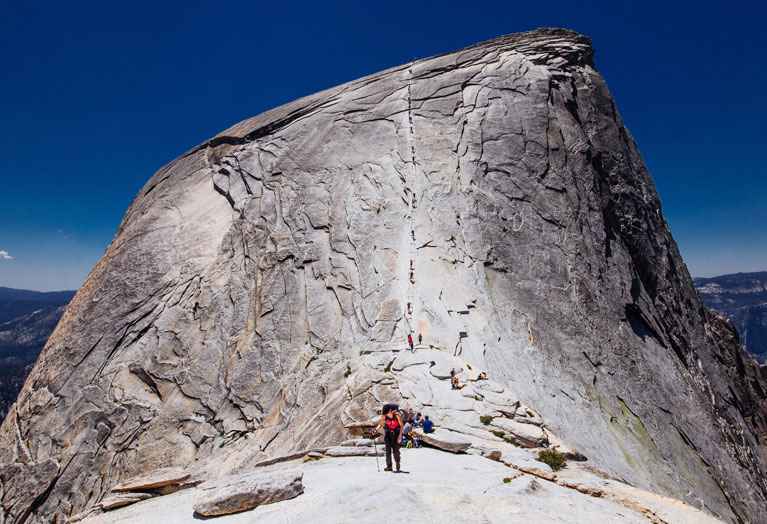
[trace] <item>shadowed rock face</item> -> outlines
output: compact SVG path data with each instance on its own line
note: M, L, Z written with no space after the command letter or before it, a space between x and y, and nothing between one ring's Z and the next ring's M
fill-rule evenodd
M30 522L76 514L97 503L116 484L159 468L182 467L212 476L243 471L271 455L340 442L348 436L342 426L367 419L381 402L403 398L426 410L446 396L402 375L408 391L399 391L389 355L404 347L408 332L421 332L425 343L482 371L540 414L550 430L611 475L641 487L684 500L726 520L763 521L767 476L764 378L751 373L749 383L732 378L733 369L759 369L728 336L731 327L711 316L702 304L661 213L659 199L635 145L616 112L605 83L594 68L589 39L568 31L547 29L506 37L390 70L313 95L238 124L159 170L133 201L114 240L65 313L0 431L1 510L8 522ZM458 410L472 410L477 400L464 396Z

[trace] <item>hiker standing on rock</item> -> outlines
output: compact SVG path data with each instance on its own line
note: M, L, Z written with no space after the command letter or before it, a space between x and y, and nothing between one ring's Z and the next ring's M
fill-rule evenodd
M412 334L409 334L408 337L408 343L411 351L414 351L414 346L413 341Z
M383 471L392 471L392 451L396 465L396 471L400 471L400 445L402 438L403 423L399 413L397 404L384 404L381 420L374 430L374 436L383 425L385 430L384 439L385 444L386 462L387 466Z

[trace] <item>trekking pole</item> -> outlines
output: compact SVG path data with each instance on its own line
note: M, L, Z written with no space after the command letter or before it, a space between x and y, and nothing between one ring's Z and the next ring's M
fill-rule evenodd
M376 456L377 471L380 472L380 467L377 452L376 438L376 434L373 434L374 450L375 458Z

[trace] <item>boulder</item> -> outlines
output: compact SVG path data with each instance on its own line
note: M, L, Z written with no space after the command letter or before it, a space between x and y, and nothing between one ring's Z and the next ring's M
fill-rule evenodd
M207 488L205 483L200 486L203 490L210 489L211 493L205 495L194 507L195 513L206 517L224 515L249 510L261 505L274 503L294 498L303 493L303 473L293 471L264 474L254 474L218 479Z
M537 426L529 424L524 424L505 418L495 418L491 423L491 425L503 431L520 444L521 446L531 448L540 447L548 443L548 438L543 429Z
M463 435L450 430L441 428L432 433L425 433L419 428L413 431L413 434L424 443L449 452L458 453L467 450L473 443Z
M486 458L496 461L500 461L502 455L502 451L497 449L488 449L482 450L481 455Z

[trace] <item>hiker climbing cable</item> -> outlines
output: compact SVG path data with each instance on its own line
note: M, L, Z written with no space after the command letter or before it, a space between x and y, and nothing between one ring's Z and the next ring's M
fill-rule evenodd
M415 241L415 233L414 229L411 229L411 233L413 241Z
M415 350L414 349L414 346L413 341L412 334L409 334L408 337L408 343L410 347L411 351Z
M423 338L421 333L419 333L418 336L418 344L421 345L422 345L422 342Z
M381 419L374 431L374 436L383 425L385 432L384 436L386 460L387 467L383 471L392 471L392 452L396 465L396 471L400 471L400 445L402 438L403 423L399 413L397 404L386 404L383 406Z

